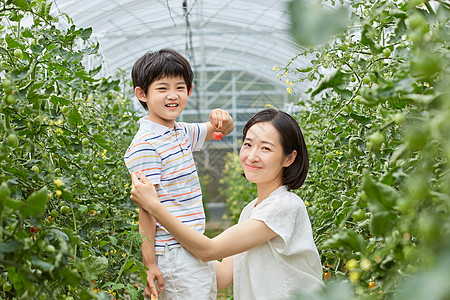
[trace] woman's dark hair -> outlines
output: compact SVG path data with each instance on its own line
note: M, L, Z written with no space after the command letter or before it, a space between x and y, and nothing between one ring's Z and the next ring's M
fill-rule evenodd
M307 177L309 166L309 159L306 146L301 129L295 119L285 112L274 109L266 109L257 113L251 117L244 127L243 132L243 139L245 139L247 133L250 128L257 123L264 122L268 122L272 124L280 134L281 139L280 141L285 155L290 155L295 149L297 153L295 160L290 166L284 168L282 176L282 184L288 186L288 190L299 189Z
M133 66L131 76L132 76L133 88L139 87L146 93L151 83L165 77L175 77L179 76L183 77L187 87L187 90L190 91L192 86L193 78L193 72L189 63L183 56L173 49L161 49L161 50L147 53L137 60ZM147 110L147 103L140 101L141 105Z

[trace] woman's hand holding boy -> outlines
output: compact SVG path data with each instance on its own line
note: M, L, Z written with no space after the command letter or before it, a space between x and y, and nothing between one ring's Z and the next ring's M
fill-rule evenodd
M162 205L159 200L158 195L154 186L140 170L139 172L131 174L132 180L132 188L130 197L133 202L140 207L144 209L151 214L154 209Z

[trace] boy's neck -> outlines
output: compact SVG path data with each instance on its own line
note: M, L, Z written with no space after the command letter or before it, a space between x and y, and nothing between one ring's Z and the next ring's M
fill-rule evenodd
M166 127L171 128L175 128L175 126L176 120L167 120L156 117L153 115L149 113L149 114L147 117L147 119L153 122Z

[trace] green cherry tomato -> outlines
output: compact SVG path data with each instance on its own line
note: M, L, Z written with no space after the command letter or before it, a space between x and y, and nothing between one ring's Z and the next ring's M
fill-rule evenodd
M396 113L393 117L393 119L395 123L395 124L399 125L404 123L405 121L405 116L401 113Z
M70 211L70 207L66 205L63 205L60 209L60 213L64 215L67 215Z
M63 114L67 114L70 108L67 106L63 106L61 109L61 111Z
M369 140L373 146L374 148L379 149L384 141L384 135L380 132L378 131L369 136Z
M58 216L58 212L54 209L52 209L50 213L53 218L56 218Z
M2 82L2 86L4 89L8 89L11 88L12 84L11 80L9 79L4 79Z
M362 80L363 83L365 84L369 84L371 81L369 77L368 76L364 76Z
M23 53L22 52L20 49L16 49L15 51L14 49L14 56L17 58L21 58Z
M390 57L391 53L391 50L389 48L385 48L383 51L383 56L386 57Z
M88 145L90 141L89 140L88 138L83 138L82 141L82 145L84 146Z
M7 142L10 146L14 146L17 145L18 141L17 137L14 133L10 133L7 138Z
M10 94L11 95L7 95L6 99L5 97L5 102L9 105L14 105L16 102L16 98L15 96Z
M12 288L12 284L8 281L3 284L3 289L5 292L9 292Z
M364 219L365 218L365 214L364 210L360 209L359 209L355 211L354 211L352 215L353 219L356 221L360 221Z
M38 172L40 171L38 166L34 165L35 166L32 166L31 170L36 173L40 173Z
M56 249L53 245L46 245L44 249L45 252L50 253L55 253Z

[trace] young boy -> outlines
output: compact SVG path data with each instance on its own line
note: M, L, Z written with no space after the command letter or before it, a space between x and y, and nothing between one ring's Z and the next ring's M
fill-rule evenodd
M189 62L177 52L171 49L162 49L155 52L149 52L136 61L132 70L132 78L135 94L144 108L148 111L148 116L139 119L140 127L126 153L124 159L130 173L142 171L155 186L160 200L169 211L184 223L198 231L203 233L205 228L205 216L203 208L201 188L192 152L201 149L204 141L211 140L214 132L219 130L225 135L229 134L234 128L233 120L226 111L219 109L211 111L208 123L189 124L175 121L185 107L192 90L193 74ZM160 299L216 299L216 285L214 264L202 262L181 246L150 214L140 207L139 216L139 229L149 240L143 238L142 253L144 265L148 268L145 293L149 298L152 293L156 298L160 292ZM155 280L158 285L159 292L155 285Z

